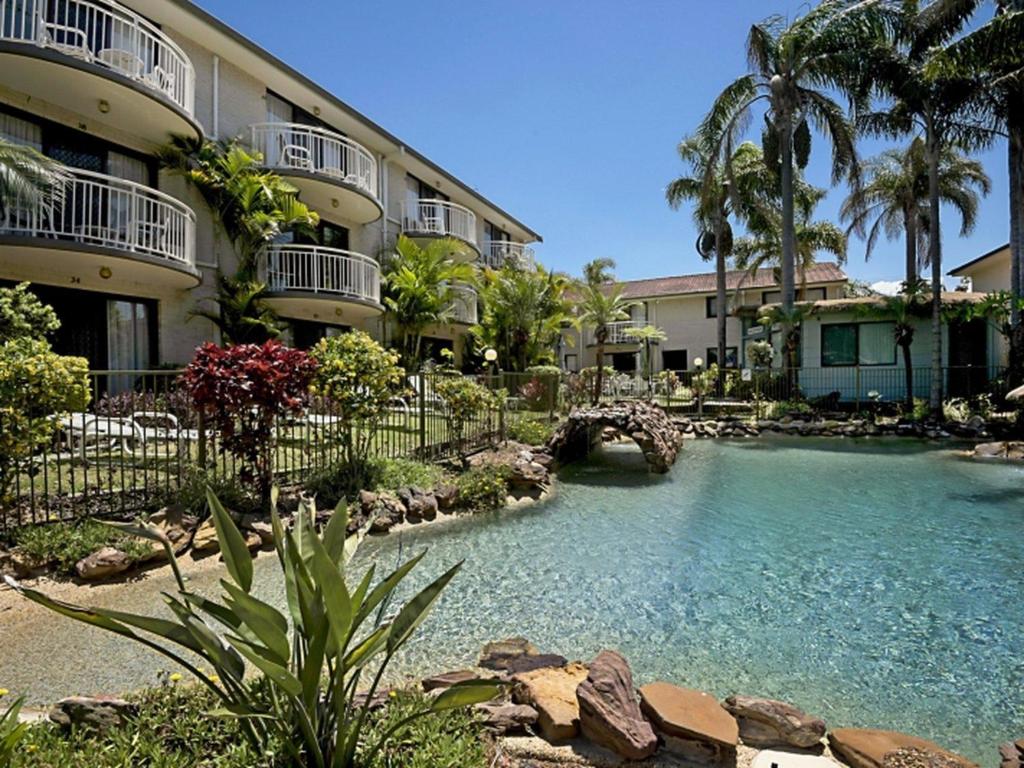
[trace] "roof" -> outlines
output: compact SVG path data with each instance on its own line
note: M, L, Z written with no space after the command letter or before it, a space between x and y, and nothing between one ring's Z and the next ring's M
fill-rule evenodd
M1001 253L1009 248L1009 242L959 266L948 272L949 276L963 276L964 271L979 264L984 261Z
M630 299L647 298L691 294L714 293L716 289L716 272L703 273L653 278L621 282L624 297ZM726 290L774 288L778 286L774 269L759 269L752 274L744 270L729 270L726 274ZM813 265L796 279L810 283L845 282L848 278L841 268L834 262L821 262Z
M388 141L402 149L432 169L452 183L462 188L513 222L535 238L539 243L543 241L542 236L471 187L423 155L320 85L237 31L226 23L190 0L171 0L179 7L243 46L251 52L305 85L339 108L384 137Z
M813 313L820 313L837 312L853 310L859 307L881 306L886 297L882 296L867 296L835 299L819 300L812 302L797 302L797 306L811 306ZM978 303L984 301L989 294L980 292L946 291L941 294L942 302L948 304ZM930 302L930 297L926 294L923 301ZM765 305L768 306L778 306L778 304Z

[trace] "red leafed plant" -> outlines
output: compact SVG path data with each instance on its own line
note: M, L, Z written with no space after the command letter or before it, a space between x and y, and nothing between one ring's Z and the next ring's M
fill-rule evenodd
M273 479L274 425L277 418L301 412L307 402L309 385L317 364L303 351L290 348L273 339L261 345L244 344L223 348L209 342L200 347L183 375L184 385L196 406L212 423L219 436L220 451L232 454L241 465L240 479L258 492L262 500L268 499Z

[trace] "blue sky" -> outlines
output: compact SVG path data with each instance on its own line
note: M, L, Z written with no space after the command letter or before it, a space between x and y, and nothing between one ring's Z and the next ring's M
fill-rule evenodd
M708 270L694 250L695 233L687 212L672 212L664 202L664 187L681 170L674 150L679 138L694 128L722 87L745 70L744 43L749 25L771 13L796 14L807 4L782 0L733 0L718 2L636 0L442 0L390 2L308 0L283 4L278 0L199 0L200 4L331 91L524 221L545 238L536 251L544 264L575 273L591 258L608 255L618 262L618 277L625 279ZM972 237L959 239L959 223L947 214L944 229L945 264L956 265L1008 241L1005 143L979 155L994 183ZM898 280L902 271L902 243L881 243L867 264L862 243L854 238L849 251L848 274L864 281ZM828 186L828 144L817 137L808 174L811 182ZM834 219L846 190L836 187L818 209L819 218ZM865 157L887 147L885 143L864 141L860 151Z

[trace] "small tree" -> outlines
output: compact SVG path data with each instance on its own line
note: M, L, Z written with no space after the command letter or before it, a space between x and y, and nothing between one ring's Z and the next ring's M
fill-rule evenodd
M637 341L641 344L641 368L648 390L649 398L652 392L653 365L651 344L663 342L668 338L663 330L651 325L647 325L639 328L628 328L624 331L626 336Z
M59 329L61 324L52 307L40 301L36 295L29 290L30 283L24 282L12 288L0 288L0 343L19 338L42 339Z
M491 411L501 406L501 398L499 394L461 375L438 376L434 386L436 393L445 402L449 432L460 456L464 458L464 434L466 424L475 417L479 418L483 414L490 415Z
M209 342L200 347L183 375L183 383L199 411L210 418L219 436L220 450L234 456L241 463L240 479L255 489L263 501L268 500L273 479L275 444L275 422L281 417L301 412L307 402L308 388L317 364L304 352L286 347L275 340L260 345L246 344L223 348Z
M342 335L322 339L309 353L317 367L312 381L311 392L326 399L333 412L337 412L340 417L340 431L345 457L353 482L360 487L374 439L383 421L389 402L400 395L404 387L405 370L398 365L398 354L384 348L363 331L353 331Z
M59 416L68 412L84 410L90 398L88 374L88 361L83 358L63 356L54 353L46 342L38 339L21 338L4 342L0 347L0 502L6 501L22 464L53 439L60 427Z

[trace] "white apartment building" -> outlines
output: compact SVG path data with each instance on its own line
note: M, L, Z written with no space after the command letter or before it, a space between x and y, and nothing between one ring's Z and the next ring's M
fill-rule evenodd
M542 239L532 229L329 92L188 0L0 0L0 138L33 146L68 166L73 177L62 206L50 209L18 203L0 211L0 285L29 280L40 297L54 306L63 324L53 343L58 352L86 356L95 369L141 369L188 362L196 345L217 336L213 325L190 314L200 301L213 299L218 270L234 272L238 259L197 192L159 168L153 152L174 134L217 139L239 138L263 154L266 164L298 187L300 199L320 214L317 236L272 244L262 255L261 268L272 293L271 305L291 326L289 342L303 347L339 329L358 328L382 335L380 261L401 233L423 240L448 236L458 241L457 258L494 266L510 255L532 259L531 243ZM431 330L435 346L455 346L477 316L476 295L465 287L456 325Z

